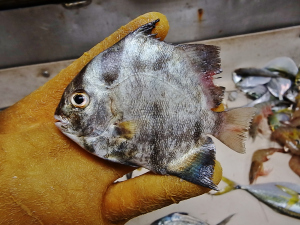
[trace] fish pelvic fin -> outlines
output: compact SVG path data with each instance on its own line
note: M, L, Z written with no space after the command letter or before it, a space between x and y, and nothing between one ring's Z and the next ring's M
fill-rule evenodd
M169 164L167 169L169 174L174 175L192 183L200 185L211 189L218 190L217 186L213 183L212 178L214 173L215 159L215 154L216 150L213 142L211 138L208 136L205 142L200 148L190 150L187 154L182 157L174 160Z
M220 115L223 121L220 126L218 123L218 126L222 128L217 130L213 135L217 138L227 146L233 150L239 153L245 153L245 141L248 135L248 132L251 121L256 111L256 108L247 107L249 108L241 108L233 109L228 111L220 112Z
M206 88L204 90L206 96L208 97L208 104L210 108L215 108L219 106L223 100L225 88L223 87L214 85L213 80L213 76L222 72L220 66L221 61L219 55L220 50L218 46L199 44L181 44L176 46L177 48L181 49L186 53L189 58L191 63L195 69L195 71L199 76L199 83Z

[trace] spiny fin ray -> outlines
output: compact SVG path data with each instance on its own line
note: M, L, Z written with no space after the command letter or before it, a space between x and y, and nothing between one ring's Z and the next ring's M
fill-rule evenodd
M201 149L190 150L190 154L187 154L182 158L174 160L168 167L169 174L177 176L183 179L191 182L211 189L218 190L218 187L213 183L212 178L214 173L215 159L215 154L216 150L213 142L211 138L208 136L205 142L200 148Z
M194 68L196 73L199 74L199 82L206 87L205 95L208 97L208 106L211 108L215 108L220 105L223 99L224 95L225 88L214 85L213 80L213 76L217 74L221 73L220 65L221 61L219 55L219 51L220 51L219 47L211 45L197 44L183 44L175 46L183 50L188 56Z
M133 34L136 34L143 33L143 34L148 36L149 35L153 37L157 36L156 35L156 34L152 36L151 33L154 28L155 28L156 22L157 24L160 20L161 19L157 19L144 25L140 27L133 32Z

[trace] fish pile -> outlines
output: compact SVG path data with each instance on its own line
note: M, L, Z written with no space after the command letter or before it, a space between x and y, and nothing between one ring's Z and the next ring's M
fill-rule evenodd
M300 96L299 92L300 88L300 70L292 59L287 57L280 57L271 61L263 68L242 68L238 69L233 72L233 79L237 88L245 92L247 96L254 100L245 106L253 106L258 109L253 119L252 124L249 130L250 135L254 140L258 133L265 135L270 135L270 140L279 143L283 148L260 149L253 153L249 177L249 181L251 185L259 176L267 175L270 171L263 170L263 163L269 160L269 158L274 152L289 153L292 155L289 165L292 170L300 177Z
M213 76L221 71L220 67L219 48L215 46L199 44L187 45L183 44L175 45L160 41L151 32L159 20L156 20L140 27L120 41L98 55L90 62L82 70L66 88L61 100L55 112L56 126L67 136L89 152L103 159L136 167L143 167L159 174L175 175L187 181L213 189L218 189L212 181L215 163L215 146L208 134L212 135L237 152L245 152L244 140L246 139L250 122L255 110L251 108L241 108L220 112L215 111L223 100L224 88L213 84Z
M274 210L282 214L296 218L300 220L300 202L299 198L300 190L300 186L297 184L286 182L273 182L261 184L249 185L240 185L228 179L229 178L222 177L222 181L228 184L223 190L211 195L221 195L236 189L241 189L246 191L265 204L270 207Z
M182 212L176 212L167 215L151 223L151 225L209 225L209 223L195 217L188 215L188 213ZM217 224L215 225L223 225L227 224L234 214L229 216Z
M280 57L274 59L269 62L262 68L240 68L235 70L232 75L233 80L237 88L245 92L248 97L255 100L249 105L253 106L256 104L269 101L273 99L277 99L281 100L286 99L294 103L299 90L300 80L300 74L298 74L298 67L292 59L288 57Z

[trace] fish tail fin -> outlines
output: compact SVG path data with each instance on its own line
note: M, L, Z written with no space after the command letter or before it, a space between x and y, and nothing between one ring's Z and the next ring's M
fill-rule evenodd
M240 153L245 153L245 140L246 140L250 124L256 110L255 108L238 108L227 111L221 112L220 115L223 121L220 129L216 133L212 134L227 146L233 150Z
M215 225L226 225L235 214L232 214L230 215L221 221L217 224Z
M205 142L200 148L196 148L191 150L186 154L184 158L174 160L169 164L167 169L169 174L177 176L185 180L211 189L218 190L218 187L213 183L212 178L214 173L215 159L215 152L216 152L214 144L211 138L208 136Z
M203 90L208 99L207 103L210 108L215 108L220 105L223 99L224 95L225 88L223 87L214 85L213 80L213 76L222 72L220 65L221 61L219 56L220 48L216 46L211 45L197 44L180 44L175 47L182 50L186 53L190 60L196 73L199 75L199 83L207 88Z

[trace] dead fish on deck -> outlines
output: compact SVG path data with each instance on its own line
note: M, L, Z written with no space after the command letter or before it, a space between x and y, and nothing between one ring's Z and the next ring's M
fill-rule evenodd
M176 212L174 213L168 214L168 215L161 218L150 224L153 225L208 225L210 224L206 222L195 217L190 216L188 213L180 212ZM234 216L234 213L223 220L219 223L216 225L224 225L228 223L230 219Z
M225 193L229 192L235 189L240 189L245 190L255 197L260 201L264 203L270 207L274 210L278 212L295 218L300 219L300 203L299 199L300 189L300 185L292 183L286 182L273 182L261 184L249 185L239 185L225 177L222 177L222 181L228 184L224 189L212 195L221 195Z
M274 97L280 99L278 100L288 99L293 102L298 92L298 88L297 83L299 76L297 77L298 68L295 63L291 58L287 57L279 57L272 60L265 65L264 68L255 68L253 67L236 69L232 74L232 78L237 88L248 94L248 97L256 99L256 102L261 102L269 100L265 94L267 90ZM292 83L295 81L296 85Z
M214 172L215 158L215 146L208 134L213 135L235 151L240 152L245 152L244 141L254 109L250 108L241 108L223 112L213 112L211 108L217 108L221 103L225 89L214 85L212 76L220 72L219 48L215 46L201 45L173 45L157 40L151 32L158 20L156 20L140 27L120 41L97 56L82 70L66 88L55 114L57 127L67 136L91 153L104 159L132 166L141 166L159 174L169 174L208 188L217 189L216 185L211 181Z

